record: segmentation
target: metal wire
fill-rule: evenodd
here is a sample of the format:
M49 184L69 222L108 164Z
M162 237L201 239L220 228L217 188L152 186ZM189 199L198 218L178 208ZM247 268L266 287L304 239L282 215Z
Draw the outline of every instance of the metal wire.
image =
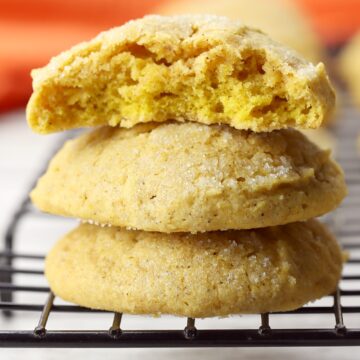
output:
M114 338L118 338L121 334L121 330L120 326L122 317L122 313L114 313L114 316L112 325L109 330L109 334Z
M51 291L48 296L47 300L45 304L38 324L34 331L34 335L38 337L44 337L46 334L46 324L50 314L51 309L53 305L54 298L56 297L54 295Z
M5 236L5 250L0 253L0 310L8 316L19 311L40 312L39 323L27 331L4 331L0 329L0 347L16 346L21 347L189 347L240 346L339 346L360 345L360 328L350 328L344 323L343 313L360 314L360 269L355 273L342 275L342 281L355 281L359 288L338 289L332 296L333 305L325 306L306 306L296 310L279 313L267 313L259 314L260 324L248 329L213 329L205 330L196 328L194 318L188 318L183 329L175 330L125 330L121 325L124 314L114 313L112 323L108 325L104 324L104 330L83 331L65 329L58 332L47 328L47 322L52 313L60 312L66 314L83 313L89 316L96 313L106 313L103 311L87 309L74 305L58 305L54 303L55 297L46 286L36 286L13 282L12 274L43 276L41 268L23 268L13 266L13 259L28 259L42 263L44 258L43 254L28 254L14 251L14 247L16 231L28 214L35 214L26 196L20 205L10 223ZM345 249L349 251L350 257L346 265L355 269L360 263L360 258L351 255L354 250L360 251L360 161L357 157L355 145L359 127L359 115L348 103L346 97L343 102L344 108L342 112L343 121L334 130L339 141L338 158L344 169L350 194L341 207L332 216L325 219L333 230ZM333 317L333 327L308 329L277 329L270 327L270 318L274 316L286 316L290 314L298 316L326 314ZM46 304L16 302L13 295L20 291L30 293L48 293ZM342 297L355 300L354 305L342 305ZM44 216L40 213L36 212L37 216Z

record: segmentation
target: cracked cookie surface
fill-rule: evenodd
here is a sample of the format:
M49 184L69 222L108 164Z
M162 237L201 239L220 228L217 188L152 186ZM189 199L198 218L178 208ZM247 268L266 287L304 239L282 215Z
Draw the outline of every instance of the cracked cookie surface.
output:
M237 21L232 21L225 17L193 15L169 17L148 16L102 33L91 41L80 44L52 59L48 65L32 72L34 90L27 108L27 118L30 126L35 132L46 133L80 127L103 125L131 127L138 123L161 122L169 120L191 121L209 124L219 123L228 124L238 129L246 129L258 132L290 127L307 128L318 128L334 109L335 96L323 64L313 65L291 50L272 40L262 32L248 27Z

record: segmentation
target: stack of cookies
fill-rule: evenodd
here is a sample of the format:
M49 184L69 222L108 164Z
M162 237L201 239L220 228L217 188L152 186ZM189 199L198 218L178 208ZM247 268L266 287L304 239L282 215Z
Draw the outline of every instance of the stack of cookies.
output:
M171 17L149 16L103 33L89 42L81 44L51 60L47 66L33 72L34 90L27 109L28 120L32 129L42 134L79 127L100 126L65 144L51 162L47 171L31 194L34 204L42 210L54 214L79 218L84 222L57 243L46 259L46 276L54 293L64 299L87 307L136 314L170 314L192 317L222 316L232 314L291 310L334 291L339 280L342 266L342 255L337 242L319 222L313 219L334 209L346 195L343 172L326 151L321 150L295 128L318 128L334 107L334 94L322 64L313 66L294 52L271 40L263 33L226 18L211 16L185 16Z

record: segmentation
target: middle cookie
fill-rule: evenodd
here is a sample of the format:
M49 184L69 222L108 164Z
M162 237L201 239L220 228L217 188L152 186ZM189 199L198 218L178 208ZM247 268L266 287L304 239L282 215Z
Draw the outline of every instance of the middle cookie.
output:
M328 151L321 150L298 131L291 129L280 130L267 133L256 133L238 130L225 126L167 122L160 124L143 124L130 129L103 127L67 142L51 162L47 171L31 194L34 204L45 212L80 218L86 221L148 231L173 232L190 232L267 227L305 220L327 213L336 207L347 193L342 171L330 157Z

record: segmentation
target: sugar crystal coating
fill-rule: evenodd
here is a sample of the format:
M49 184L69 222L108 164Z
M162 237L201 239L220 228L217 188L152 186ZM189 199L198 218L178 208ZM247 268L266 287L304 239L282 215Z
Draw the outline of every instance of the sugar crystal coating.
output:
M342 265L342 255L337 243L321 224L314 220L269 228L253 230L214 232L192 235L188 233L167 234L125 230L118 228L101 228L91 225L82 225L61 239L50 252L46 260L45 273L52 289L57 296L80 305L97 309L137 314L170 314L193 317L223 316L240 313L257 313L292 310L333 291L340 277Z
M347 193L342 172L330 157L328 151L321 150L309 141L298 131L291 129L262 133L236 130L227 126L172 122L157 124L143 124L130 129L104 127L95 130L67 143L51 162L49 168L30 195L34 204L44 211L93 221L97 223L150 231L173 232L200 232L218 230L256 228L284 224L321 215L335 208Z

